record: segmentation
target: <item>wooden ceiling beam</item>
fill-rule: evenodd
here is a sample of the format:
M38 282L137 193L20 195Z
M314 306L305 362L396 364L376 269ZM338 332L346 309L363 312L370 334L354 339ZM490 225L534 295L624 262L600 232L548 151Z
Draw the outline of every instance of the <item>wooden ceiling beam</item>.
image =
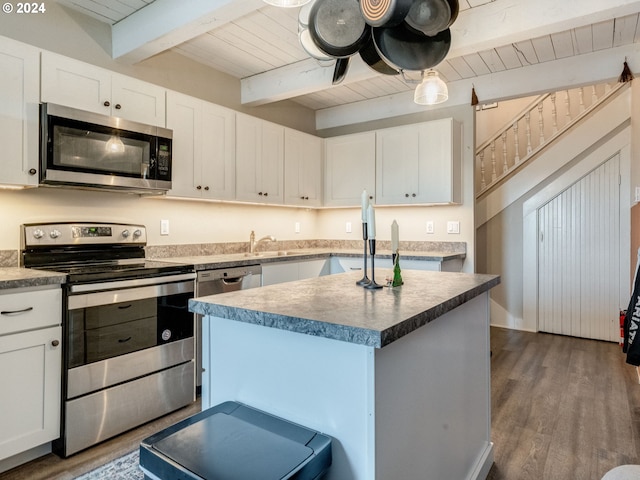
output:
M218 27L250 13L266 5L260 0L157 0L112 26L112 58L128 63L134 64L212 30Z
M424 111L471 104L471 88L474 87L481 103L489 103L581 86L616 81L622 71L625 57L631 67L637 69L636 76L640 73L640 45L633 44L524 67L452 82L448 83L449 97L448 102L428 107L414 104L412 91L324 109L316 111L316 127L318 131L392 117L419 113Z

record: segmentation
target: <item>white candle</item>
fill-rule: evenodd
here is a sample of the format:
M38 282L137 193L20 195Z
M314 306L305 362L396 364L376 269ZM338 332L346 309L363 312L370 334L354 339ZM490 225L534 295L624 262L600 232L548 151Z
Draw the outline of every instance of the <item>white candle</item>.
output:
M391 245L392 253L397 253L399 245L399 228L396 220L395 219L392 223L391 228Z
M372 205L368 204L367 215L367 225L368 239L373 240L371 239L375 239L375 213Z
M362 222L365 223L367 222L367 211L369 204L369 200L368 195L366 189L362 191L362 199L361 197L362 205L361 214Z

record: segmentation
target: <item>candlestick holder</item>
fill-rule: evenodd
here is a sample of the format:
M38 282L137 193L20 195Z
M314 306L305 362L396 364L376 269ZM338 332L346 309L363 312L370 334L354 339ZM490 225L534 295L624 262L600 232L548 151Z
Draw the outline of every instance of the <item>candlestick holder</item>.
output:
M362 279L356 282L356 285L365 286L369 284L371 280L367 277L367 251L368 227L366 222L362 223L364 250L363 260L364 258L364 275Z
M375 281L375 251L376 239L369 239L369 247L371 258L371 265L372 277L370 283L364 286L364 288L371 289L381 289L382 285L377 284Z

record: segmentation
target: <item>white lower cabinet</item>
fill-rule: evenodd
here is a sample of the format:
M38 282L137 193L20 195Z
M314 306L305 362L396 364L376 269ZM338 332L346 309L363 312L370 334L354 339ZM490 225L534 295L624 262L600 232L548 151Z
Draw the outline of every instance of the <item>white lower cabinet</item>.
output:
M400 256L400 265L401 269L413 270L436 271L443 271L460 272L462 267L462 259L457 259L440 261L436 260L426 260L404 259ZM330 270L331 274L353 271L363 271L364 264L362 257L338 257L331 257ZM379 268L391 269L393 266L391 258L380 258L376 257L375 262L376 271ZM369 256L368 258L367 268L370 272L371 265ZM375 278L378 283L382 283L382 279Z
M313 278L329 274L329 261L325 259L320 259L316 260L294 261L287 261L262 264L262 281L264 286L309 278Z
M62 337L61 318L62 310L61 289L57 287L42 290L11 289L0 292L0 411L0 461L44 444L58 438L60 433Z

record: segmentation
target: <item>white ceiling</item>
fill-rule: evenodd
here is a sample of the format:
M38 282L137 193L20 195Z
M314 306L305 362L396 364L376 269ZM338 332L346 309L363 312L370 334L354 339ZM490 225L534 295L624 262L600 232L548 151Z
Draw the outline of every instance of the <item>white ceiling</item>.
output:
M345 106L407 98L415 86L404 83L400 76L380 75L369 68L356 56L352 57L349 71L343 83L337 86L331 84L333 67L320 65L305 53L298 41L298 8L289 9L270 6L258 0L57 0L62 4L112 25L114 57L133 63L165 50L170 49L241 80L243 104L258 105L289 98L315 111L344 110ZM637 56L640 39L639 0L460 0L460 15L452 27L452 47L446 59L436 68L446 81L482 84L482 79L496 79L506 72L525 71L535 65L597 55Z

